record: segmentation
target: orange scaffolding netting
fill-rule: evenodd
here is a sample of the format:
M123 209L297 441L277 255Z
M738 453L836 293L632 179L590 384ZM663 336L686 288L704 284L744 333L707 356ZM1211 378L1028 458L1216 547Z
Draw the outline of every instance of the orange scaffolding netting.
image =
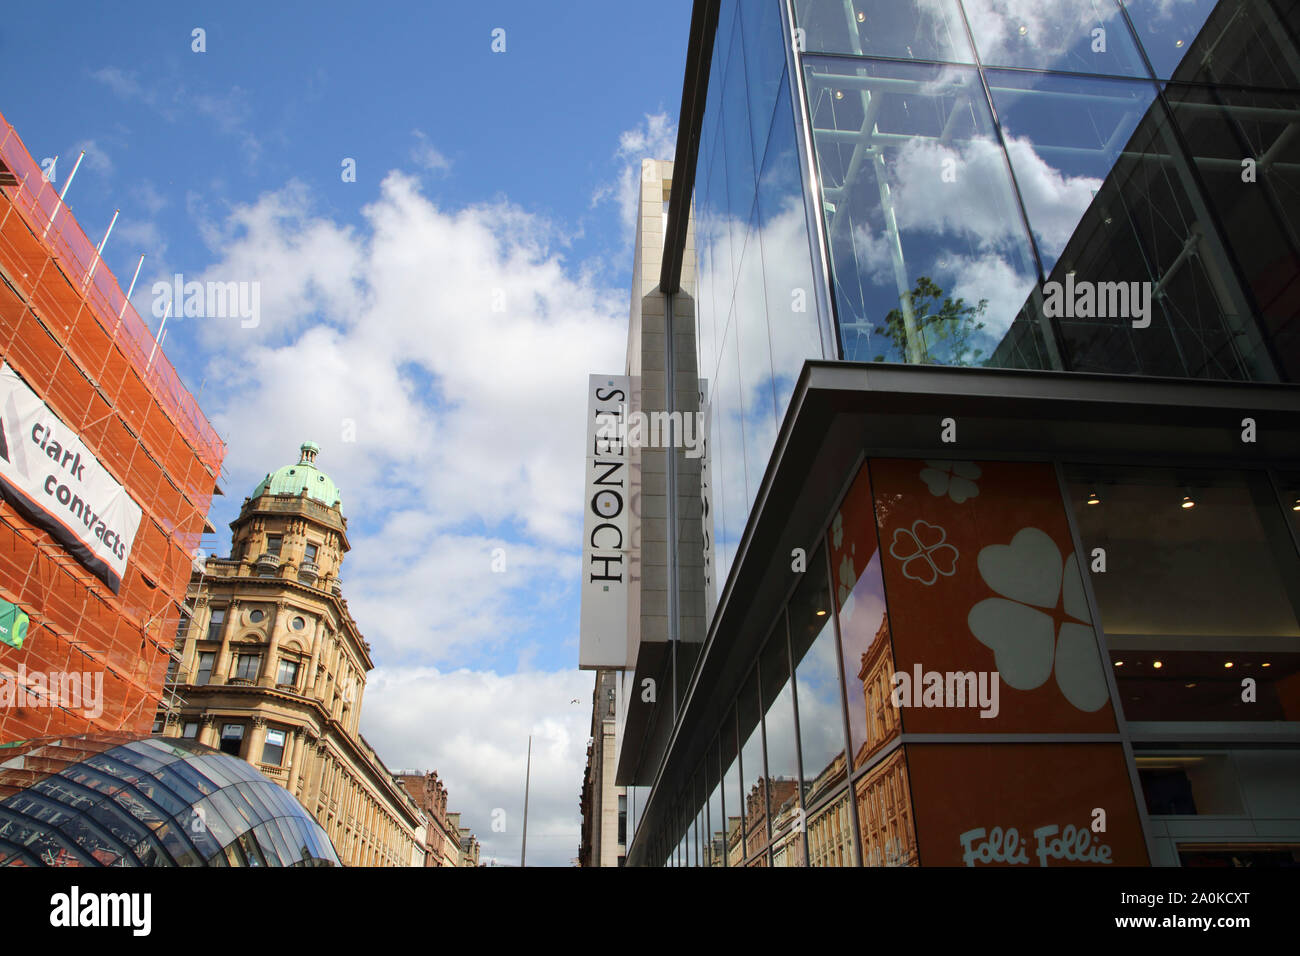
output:
M96 246L84 233L13 128L0 113L0 158L18 182L5 190L15 208L25 217L32 232L48 245L60 268L88 302L100 332L116 344L130 363L143 372L143 383L193 446L200 459L216 474L223 454L223 444L163 352L154 348L154 335L125 296L111 270L101 264L97 266ZM10 273L19 282L31 277L29 268Z
M4 118L0 115L0 160L12 178L0 178L0 264L14 289L0 281L0 355L81 439L142 508L143 514L117 594L42 531L7 508L0 508L0 596L25 608L32 622L22 649L0 645L0 669L7 673L94 673L103 677L102 712L93 716L52 703L0 710L0 741L93 729L147 731L158 711L177 626L183 614L195 548L200 541L226 449L106 266L96 264L96 251Z

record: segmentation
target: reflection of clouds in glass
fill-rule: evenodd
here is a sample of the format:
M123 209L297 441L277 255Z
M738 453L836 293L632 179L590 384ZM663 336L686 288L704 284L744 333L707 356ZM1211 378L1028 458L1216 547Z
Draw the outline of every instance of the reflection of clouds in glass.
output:
M809 244L805 211L801 194L783 199L779 212L763 224L761 234L768 299L768 320L774 377L779 380L783 378L796 379L805 359L822 357L822 347L817 322L817 308L809 257ZM784 404L778 401L776 412L778 420L785 414ZM795 312L796 302L805 310Z
M776 777L796 777L798 768L794 729L793 698L788 681L770 707L765 719L765 727L767 735L767 752L769 775Z
M926 230L962 238L983 247L993 246L1021 234L1020 223L1009 215L1009 192L1006 186L1006 167L1000 147L991 137L979 136L955 146L929 139L915 138L903 145L891 163L894 204L902 231ZM951 170L951 183L942 179L945 169Z
M1028 137L1017 137L1004 129L1008 151L1029 219L1045 257L1053 261L1058 258L1102 183L1100 178L1065 175L1041 157Z
M935 271L935 280L954 297L964 299L967 305L976 306L981 299L988 300L987 308L979 320L985 324L985 329L976 335L975 347L983 349L984 357L989 356L1004 336L1024 303L1034 283L1034 276L1017 270L1000 256L990 255L976 258L955 256L945 259Z
M805 780L810 783L822 773L842 750L842 721L840 707L839 679L836 658L836 647L832 628L827 624L802 660L796 664L796 671L801 740L805 769Z
M869 221L859 221L853 225L853 242L857 257L856 264L859 274L875 285L888 285L893 283L892 259L889 240L882 231L879 235L874 233Z
M1110 30L1127 30L1119 18L1119 7L1112 2L1096 3L1078 0L964 0L964 5L982 61L995 64L1021 64L1027 39L1032 46L1035 62L1043 66L1054 65L1081 42L1091 41L1090 31L1100 23Z
M867 651L885 618L886 608L884 599L882 575L878 550L873 547L872 554L865 571L860 573L853 587L851 603L846 603L840 614L841 638L843 649L848 708L852 738L856 746L866 739L866 715L862 684L857 675L861 667L862 657Z

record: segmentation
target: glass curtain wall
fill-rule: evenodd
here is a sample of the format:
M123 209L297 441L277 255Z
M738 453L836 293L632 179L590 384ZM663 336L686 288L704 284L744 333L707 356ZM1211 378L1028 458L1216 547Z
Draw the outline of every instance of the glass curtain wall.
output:
M1299 62L1291 7L1266 0L1041 0L795 0L807 101L817 159L842 355L847 360L1112 372L1208 379L1293 380L1300 369L1300 246L1296 224L1300 139L1294 138Z
M698 366L711 413L710 436L717 579L724 582L772 450L777 431L804 360L827 358L814 293L812 255L783 24L784 3L779 0L741 3L723 0L713 50L695 182L694 213L698 287Z

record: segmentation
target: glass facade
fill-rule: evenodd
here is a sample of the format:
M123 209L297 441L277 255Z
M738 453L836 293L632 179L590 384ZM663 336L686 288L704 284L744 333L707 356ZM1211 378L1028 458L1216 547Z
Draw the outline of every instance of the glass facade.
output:
M1132 0L1049 0L1031 5L1000 0L796 0L809 119L815 146L842 359L852 360L1107 372L1229 380L1294 381L1297 370L1296 284L1300 277L1294 202L1297 63L1293 5L1251 0ZM1142 302L1043 299L1052 282L1100 296L1121 283Z
M722 1L716 30L696 170L694 203L698 288L698 367L708 395L718 581L725 581L803 360L818 359L1101 372L1243 381L1296 381L1300 368L1300 141L1291 135L1300 97L1300 58L1291 6L1269 1L1046 0L1032 5L991 0L795 0L793 25L783 26L784 0ZM829 275L818 268L821 217ZM806 130L813 146L814 170L802 150ZM798 52L787 56L787 29Z
M144 738L119 733L25 741L0 748L0 866L336 866L341 864L327 834L291 795L243 761L182 738Z
M694 201L698 310L698 365L710 406L710 437L717 576L724 580L754 501L781 421L804 359L829 357L817 308L809 224L782 20L784 7L778 2L746 3L723 0L713 48L708 95L700 141Z

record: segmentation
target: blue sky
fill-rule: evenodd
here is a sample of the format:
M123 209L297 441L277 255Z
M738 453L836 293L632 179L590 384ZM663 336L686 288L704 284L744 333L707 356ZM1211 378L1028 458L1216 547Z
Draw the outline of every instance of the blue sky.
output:
M68 194L69 206L93 242L122 209L104 257L125 289L141 252L147 257L132 301L156 329L154 281L185 280L257 283L260 305L256 326L235 317L169 318L165 350L228 445L223 497L214 504L212 551L228 553L228 523L262 474L292 460L306 437L322 445L319 464L340 486L353 549L343 564L344 593L376 659L363 708L362 730L391 767L436 768L490 857L517 860L526 735L534 734L529 862L564 865L578 850L577 804L590 720L591 677L575 670L585 374L622 369L631 260L631 204L641 157L672 158L690 13L686 0L643 7L573 0L565 3L112 4L17 5L0 22L0 109L38 161L58 155L55 184L61 188L80 149L88 153ZM491 831L492 809L507 810L505 833ZM505 551L505 573L490 570L494 548ZM194 52L193 29L203 28L206 51ZM342 181L346 159L355 160L356 182ZM505 52L491 51L497 28L504 30Z

